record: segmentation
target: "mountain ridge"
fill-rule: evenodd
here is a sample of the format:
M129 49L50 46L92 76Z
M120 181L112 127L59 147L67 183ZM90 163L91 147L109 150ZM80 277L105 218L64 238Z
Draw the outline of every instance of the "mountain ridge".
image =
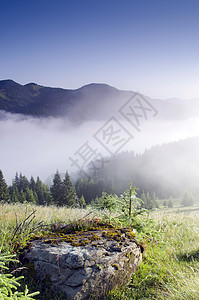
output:
M98 106L103 106L109 99L113 98L122 92L115 88L103 83L91 83L76 89L67 89L42 86L32 82L24 85L19 84L12 80L0 80L0 109L8 112L29 115L47 117L47 116L60 117L66 116L75 119L75 112L78 111L78 114L81 121L92 119L92 114L95 107L99 114L100 108L97 109L98 104L101 103L103 104Z
M106 119L110 117L110 112L117 112L122 105L136 93L133 91L120 90L105 83L90 83L79 88L75 89L67 89L56 87L48 87L32 82L22 85L10 79L0 80L0 109L8 112L40 117L46 117L50 116L55 117L67 117L73 121L81 123L85 121ZM186 118L199 112L199 101L186 101L184 100L175 102L151 98L143 95L160 113L160 117L163 119Z

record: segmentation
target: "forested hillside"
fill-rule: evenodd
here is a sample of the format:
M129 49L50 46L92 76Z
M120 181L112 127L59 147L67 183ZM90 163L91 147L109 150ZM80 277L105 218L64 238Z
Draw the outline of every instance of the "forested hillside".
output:
M76 186L78 195L84 194L85 198L90 200L95 196L99 194L98 190L117 193L118 195L128 188L130 183L139 188L138 195L140 196L143 191L148 192L152 195L154 193L160 198L178 197L183 195L187 191L191 191L196 197L199 192L198 181L199 183L199 171L198 167L199 163L199 138L195 137L177 142L155 146L150 149L145 151L142 155L136 155L133 151L129 152L124 152L112 157L106 159L107 161L102 169L93 177L91 172L90 174L91 178L78 179Z

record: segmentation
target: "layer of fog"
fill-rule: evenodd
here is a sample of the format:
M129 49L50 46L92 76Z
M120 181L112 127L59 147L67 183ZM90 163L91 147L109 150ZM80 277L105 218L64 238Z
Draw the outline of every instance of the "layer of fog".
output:
M10 184L15 175L16 171L21 172L29 178L32 174L35 177L39 175L43 182L58 169L61 173L67 170L71 173L75 173L78 169L71 165L70 157L76 158L75 153L88 141L92 149L97 149L102 155L107 156L111 154L101 145L97 141L93 135L104 125L105 121L89 122L76 126L72 125L66 118L60 118L56 119L50 118L36 118L12 114L1 111L0 116L0 168L3 172L6 181ZM142 125L141 132L135 131L127 121L120 121L124 128L134 136L120 151L133 150L137 153L142 153L146 149L157 144L167 143L173 141L186 138L192 136L199 136L199 118L186 119L185 121L160 121L154 117L154 120L146 120Z

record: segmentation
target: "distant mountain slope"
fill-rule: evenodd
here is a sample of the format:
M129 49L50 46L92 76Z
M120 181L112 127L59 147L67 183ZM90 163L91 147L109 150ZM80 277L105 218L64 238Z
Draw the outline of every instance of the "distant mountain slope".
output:
M48 116L61 117L65 116L77 119L82 121L96 118L104 109L105 102L115 99L123 93L116 89L105 84L90 84L76 90L70 90L58 88L54 88L41 86L34 83L30 83L23 86L11 80L0 81L0 109L8 112L39 116ZM97 115L93 113L97 109Z
M199 137L194 137L176 142L164 144L152 147L151 149L147 150L141 155L135 155L133 151L127 152L123 152L111 158L107 159L107 162L97 177L105 178L106 181L112 178L114 189L118 194L122 193L126 189L127 189L131 182L139 188L139 195L144 190L151 193L155 192L159 197L181 196L187 190L192 191L197 197L199 199L199 157L198 155L199 151Z
M51 88L40 86L34 83L30 83L23 86L11 80L5 80L0 82L0 109L10 112L26 114L33 115L39 115L46 116L53 115L55 116L61 114L61 109L60 105L64 104L69 107L73 95L73 91L56 88ZM59 112L57 111L59 107Z
M4 110L8 112L28 115L48 117L48 116L59 117L67 117L76 122L83 122L89 120L96 120L107 119L112 111L117 110L135 93L132 91L122 91L105 84L96 84L92 83L75 90L71 90L59 88L44 87L35 83L30 83L25 85L21 85L11 80L2 80L0 83L0 110ZM158 110L160 119L184 119L199 112L199 100L187 101L167 101L150 99L149 97L145 98Z

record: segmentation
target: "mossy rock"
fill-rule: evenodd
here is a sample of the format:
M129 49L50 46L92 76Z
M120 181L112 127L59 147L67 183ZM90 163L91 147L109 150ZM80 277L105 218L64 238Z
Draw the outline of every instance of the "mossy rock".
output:
M58 232L54 233L49 233L32 242L32 246L25 251L24 257L34 263L34 268L37 272L37 276L41 281L45 282L46 278L49 278L51 287L54 292L59 292L64 293L65 297L70 300L74 299L99 299L104 297L109 291L122 285L130 279L131 275L137 268L141 262L142 258L142 248L134 241L135 233L129 228L115 228L111 226L95 228L97 230L81 231L77 231L69 233Z

